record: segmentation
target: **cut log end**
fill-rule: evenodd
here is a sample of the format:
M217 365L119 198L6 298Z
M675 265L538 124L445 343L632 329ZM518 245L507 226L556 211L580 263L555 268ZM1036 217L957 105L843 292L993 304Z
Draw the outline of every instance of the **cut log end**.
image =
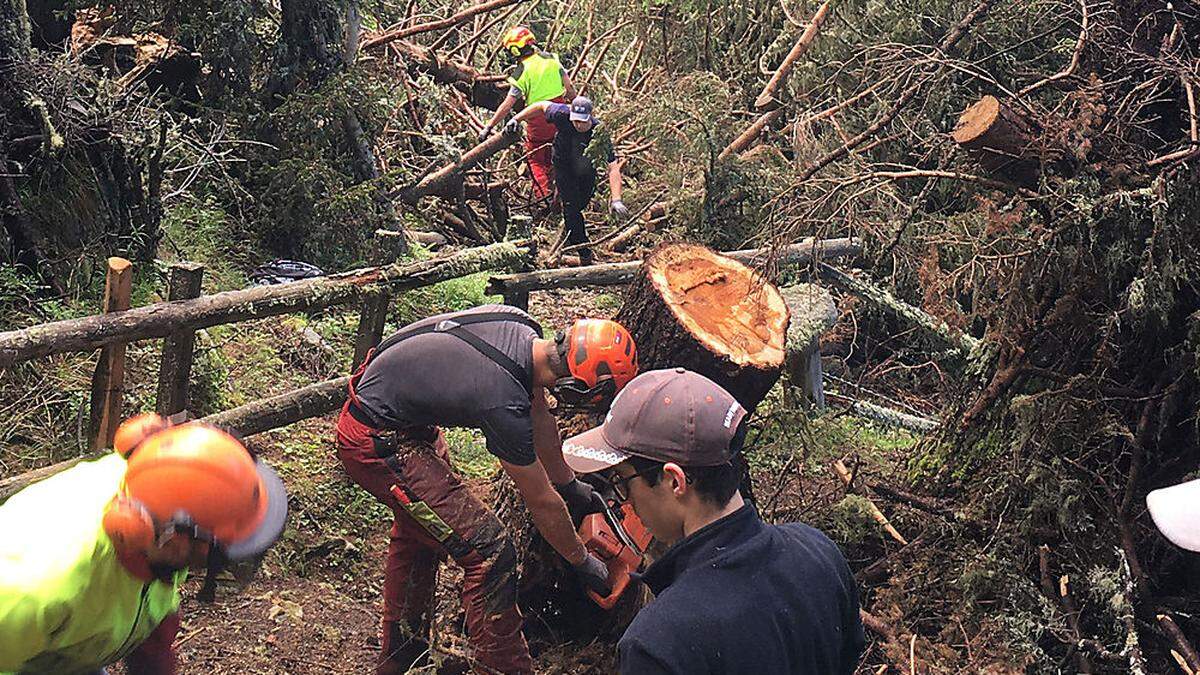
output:
M952 134L953 139L958 144L968 146L988 133L996 123L1001 114L1001 104L994 96L987 95L969 107L960 117Z
M781 367L785 353L784 345L789 314L786 304L776 288L763 282L751 268L699 246L679 245L662 249L650 259L649 278L680 323L705 347L739 365L769 370Z

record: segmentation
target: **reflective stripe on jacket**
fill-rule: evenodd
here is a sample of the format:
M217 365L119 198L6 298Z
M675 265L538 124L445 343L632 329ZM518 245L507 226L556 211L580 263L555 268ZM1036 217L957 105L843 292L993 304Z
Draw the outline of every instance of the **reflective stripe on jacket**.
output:
M539 102L556 98L564 94L565 90L562 75L562 66L555 56L547 52L537 52L522 60L513 77L508 78L509 84L521 90L526 106Z
M90 672L121 659L145 640L164 618L177 610L180 600L178 589L186 577L186 572L176 573L173 583L145 582L132 575L119 561L112 542L101 526L105 508L119 488L126 464L124 459L114 454L95 461L83 463L26 488L0 506L0 673L31 672L71 674Z

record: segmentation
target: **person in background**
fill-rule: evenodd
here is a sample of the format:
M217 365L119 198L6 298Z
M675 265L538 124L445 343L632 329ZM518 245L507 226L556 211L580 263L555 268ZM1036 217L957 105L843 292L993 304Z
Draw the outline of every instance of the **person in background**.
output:
M575 97L575 90L569 75L555 55L538 49L536 37L526 26L516 26L507 31L502 41L503 52L516 63L508 75L509 93L477 136L480 142L486 139L513 108L519 105L527 106L544 101L564 103ZM551 145L555 138L556 128L548 122L535 120L527 126L525 148L533 186L533 195L536 200L546 199L553 193L554 173Z
M586 97L576 96L569 105L545 101L527 107L515 116L508 124L516 126L523 122L532 123L537 120L545 120L557 128L553 146L553 160L556 182L567 236L566 244L579 246L580 264L588 265L594 261L593 251L587 245L588 239L583 212L593 197L596 185L596 170L587 154L595 132L602 122L593 115L593 102ZM610 192L610 210L616 217L629 218L629 212L622 199L622 162L617 158L610 142L606 140L598 154L605 158Z
M287 514L287 496L281 481L269 466L253 457L239 441L217 428L196 422L174 426L150 413L127 420L116 432L113 455L74 466L23 489L0 507L0 673L51 673L58 675L104 672L105 666L123 660L129 674L172 675L177 668L173 642L179 627L180 588L191 570L260 557L282 534Z
M798 523L767 525L738 492L744 464L741 453L747 412L730 393L702 375L679 368L646 372L633 379L614 401L602 425L564 441L564 458L577 473L606 472L616 498L627 501L655 538L671 546L641 577L656 596L635 618L617 645L622 675L676 674L815 675L849 674L855 670L865 644L855 580L839 548L817 529Z

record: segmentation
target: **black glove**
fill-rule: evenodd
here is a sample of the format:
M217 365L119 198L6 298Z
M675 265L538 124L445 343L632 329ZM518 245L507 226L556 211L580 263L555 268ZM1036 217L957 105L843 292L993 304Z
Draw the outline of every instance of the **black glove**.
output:
M608 569L602 561L589 552L581 563L573 566L581 581L587 589L595 592L603 597L608 596L611 592L611 586L608 581Z
M605 504L603 497L591 486L576 478L565 484L554 486L565 502L573 522L577 526L587 514L603 512Z
M480 131L477 136L477 141L480 143L484 142L492 133L493 128L490 124L484 126Z
M513 118L506 122L503 128L503 133L507 135L517 134L520 133L522 123L519 119Z

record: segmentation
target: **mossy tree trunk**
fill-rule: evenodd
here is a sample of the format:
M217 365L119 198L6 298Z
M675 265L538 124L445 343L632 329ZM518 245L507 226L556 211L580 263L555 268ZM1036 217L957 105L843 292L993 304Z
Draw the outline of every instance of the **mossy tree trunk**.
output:
M268 107L272 109L303 85L314 88L332 76L352 66L357 52L360 18L355 0L283 0L281 6L280 39L276 50L274 69L264 91ZM357 111L349 105L342 114L341 127L345 145L349 152L348 164L355 181L361 183L380 178L372 137L364 127ZM403 232L403 225L391 202L382 191L375 198L375 207L385 220L386 229ZM400 255L408 252L407 239L403 236L396 240Z

